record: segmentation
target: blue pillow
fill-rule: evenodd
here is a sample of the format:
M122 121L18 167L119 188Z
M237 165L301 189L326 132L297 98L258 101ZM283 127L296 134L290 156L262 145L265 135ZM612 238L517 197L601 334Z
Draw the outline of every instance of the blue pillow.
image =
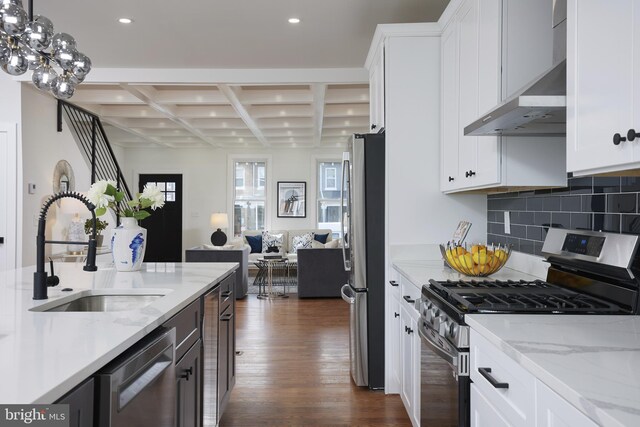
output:
M246 235L245 237L247 241L248 244L250 245L251 249L250 253L261 253L262 251L262 236L260 233L259 235L251 236Z
M323 244L326 244L329 234L329 233L325 234L314 234L314 240L315 240Z

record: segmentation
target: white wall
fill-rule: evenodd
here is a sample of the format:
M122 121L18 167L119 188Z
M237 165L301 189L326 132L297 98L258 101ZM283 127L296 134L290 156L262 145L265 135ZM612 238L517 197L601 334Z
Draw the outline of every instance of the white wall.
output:
M229 169L229 159L237 157L242 158L268 159L267 183L267 212L266 225L268 229L296 229L315 228L316 220L315 196L316 192L316 169L315 164L318 159L341 159L343 148L337 147L332 149L288 148L284 149L276 148L254 150L206 149L125 149L122 166L125 176L132 191L138 188L138 175L148 173L174 173L183 175L183 249L210 242L210 236L213 231L208 223L212 212L226 212L231 214L231 177ZM276 181L307 181L307 218L277 218L276 209Z
M36 249L37 221L42 206L53 193L53 180L54 168L59 160L66 160L72 167L75 179L75 191L87 191L90 184L90 170L65 122L62 133L57 133L57 116L56 101L53 97L43 94L29 84L24 84L22 91L23 179L24 184L19 195L23 202L22 249L22 266L35 265ZM66 240L67 227L74 215L67 213L62 213L55 203L48 211L46 234L47 238ZM62 253L67 250L65 245L47 246L46 254ZM36 184L35 194L29 194L27 188L28 183ZM91 215L88 211L80 213L83 218L87 218ZM112 226L113 220L106 219Z

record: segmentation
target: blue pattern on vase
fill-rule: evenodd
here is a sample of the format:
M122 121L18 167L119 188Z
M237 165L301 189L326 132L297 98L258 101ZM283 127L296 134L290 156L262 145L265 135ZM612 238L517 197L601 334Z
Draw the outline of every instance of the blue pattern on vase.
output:
M132 264L134 264L135 266L136 261L140 254L144 241L143 234L139 233L134 238L129 246L130 249L132 249Z

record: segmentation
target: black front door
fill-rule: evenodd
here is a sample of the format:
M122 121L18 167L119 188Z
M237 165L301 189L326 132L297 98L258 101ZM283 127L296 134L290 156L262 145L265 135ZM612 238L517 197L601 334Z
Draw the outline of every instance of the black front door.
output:
M182 174L141 174L139 178L139 192L142 192L145 184L156 183L165 196L165 204L163 208L151 212L151 216L141 221L140 225L147 229L147 243L144 262L182 262Z

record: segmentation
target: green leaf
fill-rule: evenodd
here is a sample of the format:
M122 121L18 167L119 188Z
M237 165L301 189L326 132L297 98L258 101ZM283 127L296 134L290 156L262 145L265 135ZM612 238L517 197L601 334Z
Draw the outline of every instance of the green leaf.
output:
M140 198L140 205L142 209L148 208L152 206L153 202L152 200L144 198Z
M125 209L123 212L123 215L126 217L134 217L134 211L129 209Z
M132 200L127 202L127 205L133 208L137 207L138 205L138 201L136 200Z
M150 216L151 215L149 212L142 210L141 211L135 212L133 215L134 218L138 220L142 220Z
M114 198L115 196L115 202L117 203L121 202L124 198L124 192L116 192Z
M94 212L95 212L96 216L100 216L104 215L107 211L107 208L105 207L99 207L101 208L96 208Z
M115 187L114 187L110 184L108 184L106 189L105 192L106 195L115 196L117 191Z

